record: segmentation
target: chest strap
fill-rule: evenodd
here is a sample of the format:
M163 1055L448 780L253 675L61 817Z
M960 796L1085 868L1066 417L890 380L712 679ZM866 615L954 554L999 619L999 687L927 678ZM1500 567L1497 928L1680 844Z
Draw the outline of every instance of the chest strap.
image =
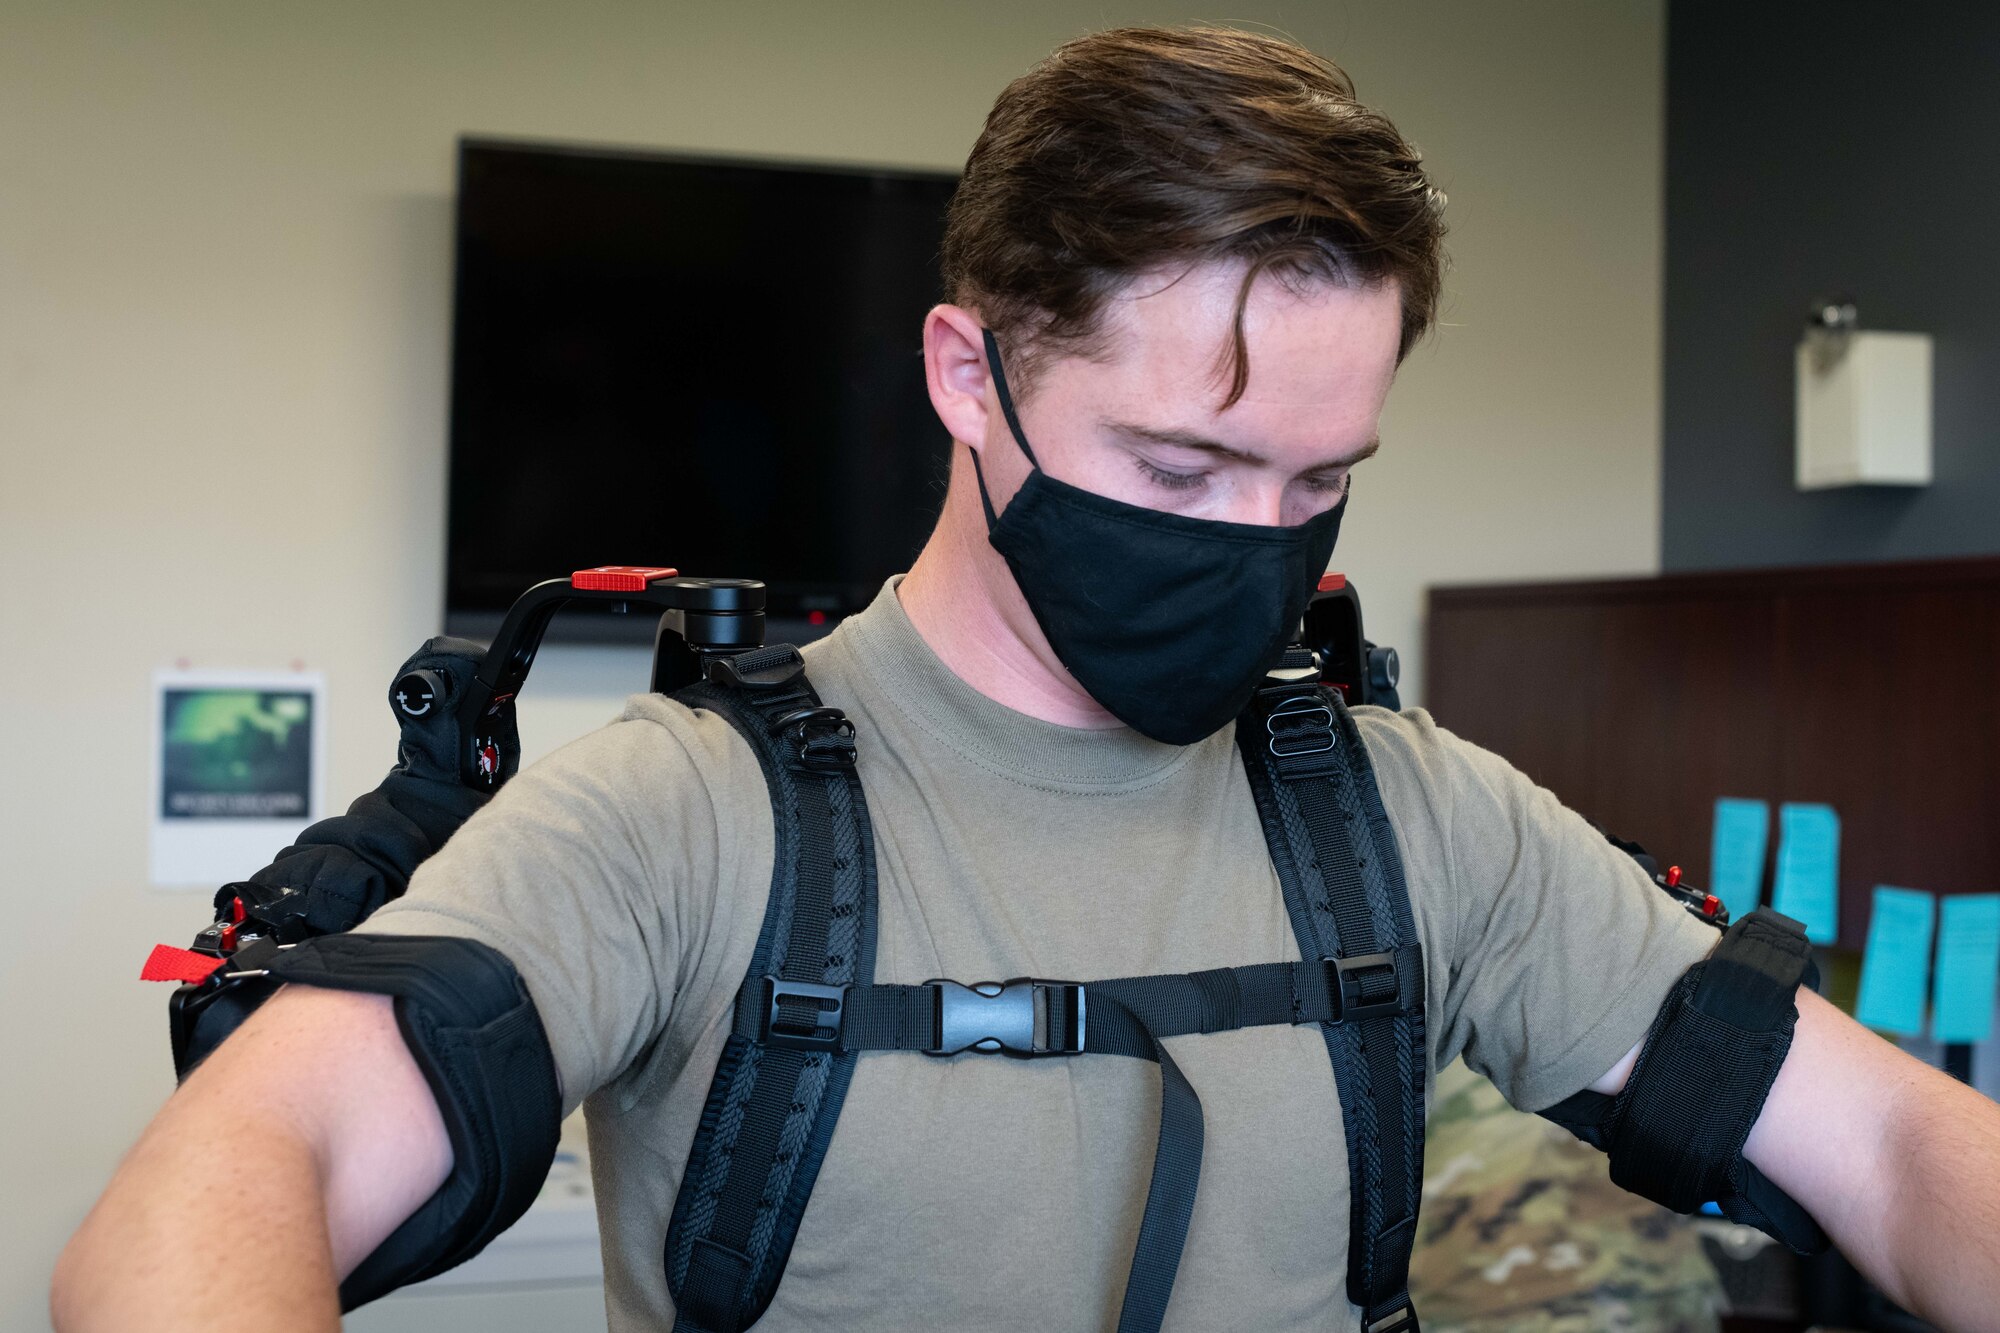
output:
M769 1047L845 1053L897 1051L943 1056L975 1051L1027 1058L1092 1053L1153 1058L1150 1039L1269 1026L1354 1022L1421 1011L1423 982L1421 948L1411 944L1391 953L1223 968L1188 974L1165 974L1080 983L1029 978L970 984L950 980L861 986L803 986L770 976L747 978L738 995L733 1033Z
M1021 1058L1114 1054L1155 1061L1162 1070L1161 1115L1152 1177L1119 1322L1121 1333L1158 1329L1163 1322L1192 1211L1203 1153L1204 1125L1199 1098L1162 1043L1166 1037L1312 1022L1336 1027L1422 1014L1422 949L1411 943L1391 952L1079 983L1026 978L972 985L940 979L916 985L804 986L771 976L748 978L739 991L732 1036L771 1049L848 1054L876 1051L913 1052L942 1057L968 1052L998 1053Z

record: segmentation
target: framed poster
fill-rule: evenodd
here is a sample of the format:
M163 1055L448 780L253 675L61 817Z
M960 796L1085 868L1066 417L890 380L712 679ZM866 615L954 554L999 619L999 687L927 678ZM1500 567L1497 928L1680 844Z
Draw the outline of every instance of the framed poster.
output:
M157 887L212 889L261 869L324 811L325 681L319 674L274 672L160 671L153 679L155 733L150 845L151 881Z

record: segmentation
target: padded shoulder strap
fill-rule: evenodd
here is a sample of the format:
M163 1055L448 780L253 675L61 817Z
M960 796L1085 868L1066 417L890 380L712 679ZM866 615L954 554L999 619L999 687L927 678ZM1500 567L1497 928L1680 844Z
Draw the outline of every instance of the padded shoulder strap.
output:
M692 707L714 710L737 727L761 762L771 798L776 838L771 892L749 975L786 983L777 1025L800 1038L784 1045L729 1036L712 1082L666 1236L664 1262L681 1333L735 1333L758 1320L777 1288L858 1058L812 1039L826 1020L837 1024L840 988L872 982L876 916L875 858L865 801L855 770L853 726L838 710L821 705L795 647L775 645L715 663L710 679L675 696Z
M1426 1059L1422 956L1400 857L1361 736L1337 692L1313 681L1261 690L1238 724L1238 743L1303 957L1335 959L1340 987L1363 1006L1414 993L1415 1007L1385 1004L1377 1016L1321 1027L1336 1078L1347 1142L1351 1198L1348 1295L1364 1312L1364 1333L1414 1332L1418 1323L1408 1295L1408 1272L1421 1193Z

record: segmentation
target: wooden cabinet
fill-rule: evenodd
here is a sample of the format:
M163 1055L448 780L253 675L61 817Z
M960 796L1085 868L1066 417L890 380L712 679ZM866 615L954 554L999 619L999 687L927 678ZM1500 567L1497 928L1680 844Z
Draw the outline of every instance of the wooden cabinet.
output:
M1707 884L1713 801L1723 795L1830 803L1842 816L1840 943L1859 948L1865 934L1870 890L1878 883L1949 892L2000 891L2000 558L1907 564L1715 573L1581 583L1437 588L1428 597L1428 706L1440 724L1503 755L1588 817L1686 868L1695 883Z

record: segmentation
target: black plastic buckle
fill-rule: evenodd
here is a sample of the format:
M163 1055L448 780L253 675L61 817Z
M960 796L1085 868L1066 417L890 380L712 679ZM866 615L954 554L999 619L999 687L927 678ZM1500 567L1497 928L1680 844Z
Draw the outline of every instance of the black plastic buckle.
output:
M759 1037L761 1044L775 1047L813 1051L836 1051L841 1040L847 985L834 986L785 980L767 975L764 979L766 986L765 1018ZM783 1016L782 1008L796 1005L809 1004L815 1014L809 1026Z
M1322 753L1332 750L1336 743L1334 711L1316 691L1282 701L1267 714L1265 723L1269 737L1268 746L1273 757L1284 758Z
M1395 1016L1403 1013L1402 986L1395 953L1380 952L1343 958L1326 958L1321 961L1329 967L1330 989L1336 1002L1336 1022L1349 1022L1384 1016ZM1388 968L1392 994L1387 999L1371 1001L1364 998L1363 987L1365 980L1359 973L1378 968Z
M798 763L809 769L825 772L839 771L854 767L856 757L854 725L838 707L823 706L800 709L784 714L770 724L771 734L787 737L795 744Z
M789 684L804 673L804 663L799 653L789 645L779 644L711 657L704 664L705 673L711 681L745 690L772 689Z
M1085 989L1082 984L1019 978L1003 983L989 982L970 985L942 979L926 983L935 996L938 1043L925 1053L947 1057L968 1050L1025 1058L1082 1053L1085 1045Z

